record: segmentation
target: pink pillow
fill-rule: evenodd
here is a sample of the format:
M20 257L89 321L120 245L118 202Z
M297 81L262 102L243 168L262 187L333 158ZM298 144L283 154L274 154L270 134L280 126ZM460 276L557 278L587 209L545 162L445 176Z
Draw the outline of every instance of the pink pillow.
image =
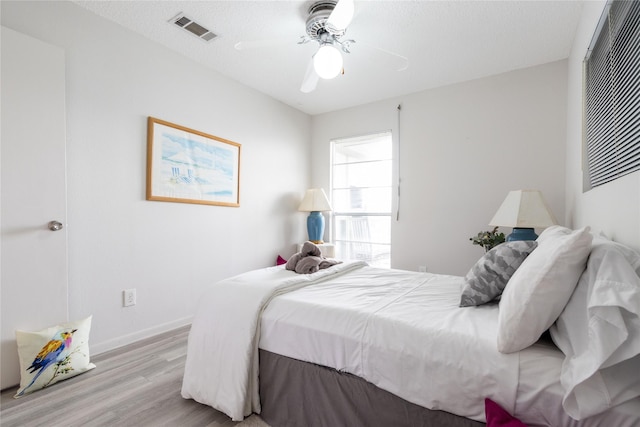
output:
M287 262L287 260L282 257L279 254L276 261L276 264L277 266L288 263Z
M527 427L526 425L511 415L495 402L487 398L485 400L485 410L487 427Z

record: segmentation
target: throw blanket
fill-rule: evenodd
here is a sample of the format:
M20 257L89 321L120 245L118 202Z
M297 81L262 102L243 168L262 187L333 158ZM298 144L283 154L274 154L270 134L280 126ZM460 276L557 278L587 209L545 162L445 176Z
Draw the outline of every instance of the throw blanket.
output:
M186 362L181 395L185 398L190 398L224 412L235 421L240 421L253 412L261 413L258 382L258 347L262 311L274 297L309 285L314 284L365 266L365 262L348 262L307 275L295 274L279 266L248 272L222 281L211 287L204 295L194 318L189 336Z
M320 249L313 243L308 241L303 244L301 251L293 255L286 264L286 269L301 274L307 274L314 273L321 269L325 269L342 262L332 259L328 259L323 257Z

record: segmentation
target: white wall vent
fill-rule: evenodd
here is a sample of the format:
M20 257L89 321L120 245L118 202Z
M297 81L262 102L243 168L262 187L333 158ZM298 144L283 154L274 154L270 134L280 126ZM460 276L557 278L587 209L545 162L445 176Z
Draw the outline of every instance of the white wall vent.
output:
M191 19L187 17L181 13L176 16L169 21L188 32L205 41L210 41L217 37L217 35L206 28L195 22Z

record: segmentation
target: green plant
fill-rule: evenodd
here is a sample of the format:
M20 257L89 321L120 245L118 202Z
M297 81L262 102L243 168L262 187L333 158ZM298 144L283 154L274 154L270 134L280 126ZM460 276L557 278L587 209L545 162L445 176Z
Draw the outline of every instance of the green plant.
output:
M476 236L470 238L472 244L481 246L487 251L488 251L499 244L505 242L505 237L504 233L498 232L498 227L496 226L493 230L489 231L483 231L479 232Z

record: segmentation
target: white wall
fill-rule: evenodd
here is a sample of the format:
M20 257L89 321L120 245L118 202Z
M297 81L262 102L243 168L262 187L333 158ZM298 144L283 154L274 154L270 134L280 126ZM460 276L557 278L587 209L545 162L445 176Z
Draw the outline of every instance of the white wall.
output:
M583 193L583 175L582 166L583 150L582 129L583 125L582 114L582 104L583 82L582 63L602 12L606 3L605 1L595 1L585 2L581 21L577 31L572 50L568 63L568 103L567 126L566 207L567 223L576 228L589 225L597 232L603 232L611 238L634 248L640 252L640 172L633 173Z
M488 223L510 189L540 189L560 222L564 217L564 198L566 115L566 60L413 94L396 99L312 117L312 185L329 188L329 143L331 139L389 129L393 130L397 142L399 130L400 149L399 166L401 183L400 218L392 223L392 267L414 270L420 265L426 265L431 272L464 275L482 254L482 249L471 244L469 238L481 230L490 229ZM397 108L399 103L401 107L399 119Z
M303 215L295 210L308 184L310 117L218 74L69 2L1 2L2 25L63 48L66 56L68 219L69 257L69 317L74 320L93 313L91 351L100 352L189 322L204 288L215 281L245 271L274 264L278 253L289 256L306 236ZM241 143L240 208L145 201L147 116L152 116ZM137 288L137 306L122 308L122 289ZM11 288L3 282L2 294L11 293Z
M64 48L66 56L67 84L69 287L70 319L94 314L92 348L95 353L188 322L204 287L223 277L271 264L278 253L289 256L306 236L303 215L295 211L301 194L310 186L329 188L329 139L391 129L400 145L400 219L392 225L393 267L413 269L426 264L431 272L464 274L483 252L467 239L484 228L510 189L540 188L560 222L573 227L589 224L634 247L640 248L640 176L639 172L583 194L581 164L581 61L605 2L586 2L571 59L432 90L311 118L211 71L68 2L0 2L2 25ZM229 208L145 201L146 117L150 115L242 143L241 208ZM132 287L138 289L138 306L121 308L121 290ZM398 104L403 105L398 121Z

